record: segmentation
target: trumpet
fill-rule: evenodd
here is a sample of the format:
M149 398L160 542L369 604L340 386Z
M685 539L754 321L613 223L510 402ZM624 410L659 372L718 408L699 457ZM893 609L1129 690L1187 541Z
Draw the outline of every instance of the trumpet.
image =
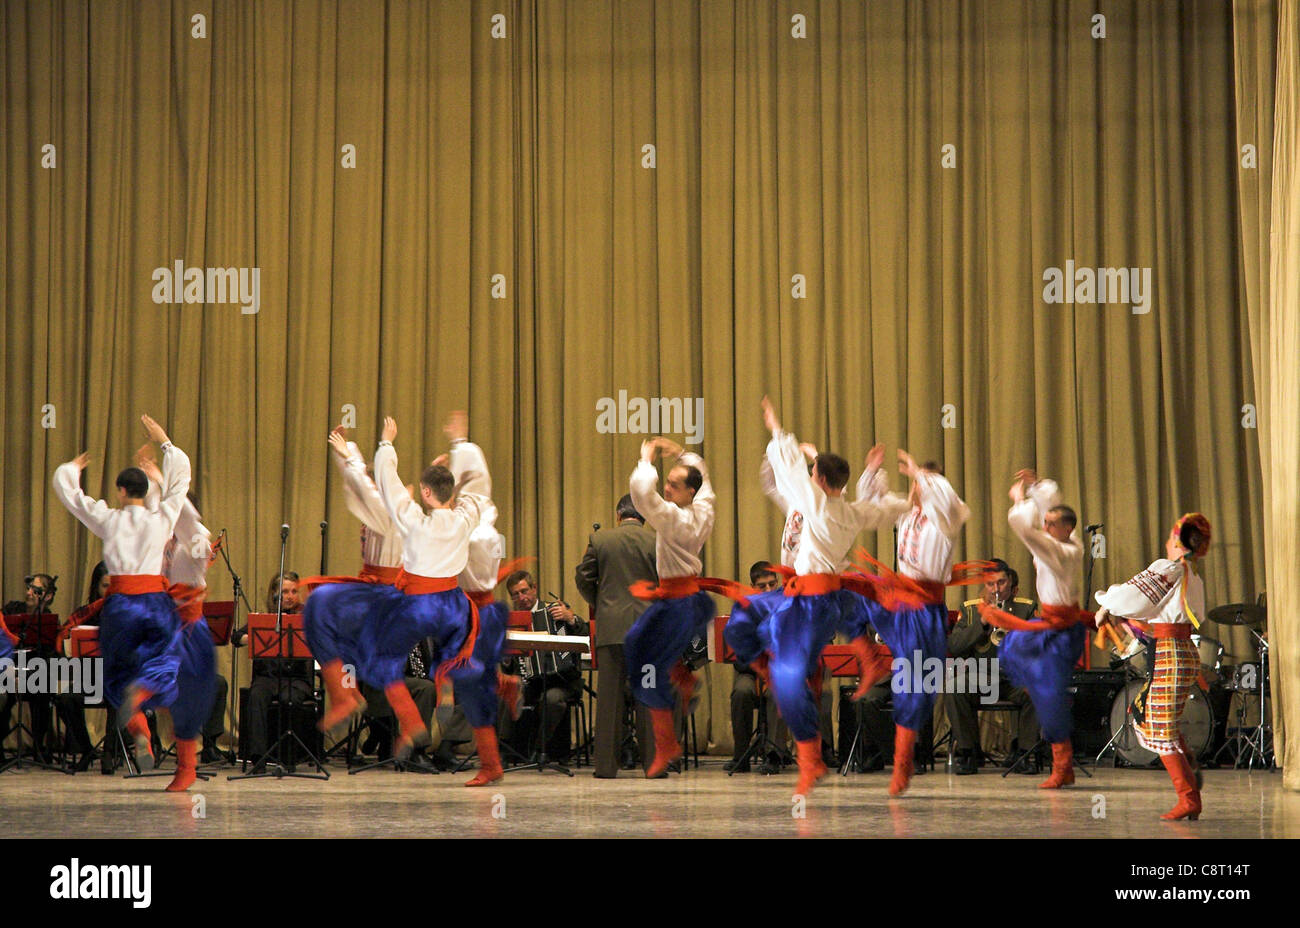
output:
M1001 627L995 626L990 630L989 637L989 642L994 647L999 647L1004 639L1007 630ZM999 610L1005 610L1005 601L1000 599L994 599L994 605Z

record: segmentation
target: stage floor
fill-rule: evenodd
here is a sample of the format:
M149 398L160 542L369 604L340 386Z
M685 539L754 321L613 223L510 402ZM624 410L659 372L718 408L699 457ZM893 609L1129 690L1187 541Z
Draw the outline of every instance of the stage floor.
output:
M666 837L1236 837L1241 838L1300 837L1300 794L1283 792L1280 773L1206 770L1205 810L1199 822L1163 823L1156 818L1176 801L1164 771L1100 768L1065 791L1037 791L1038 777L1012 775L1004 779L993 768L960 779L941 770L918 776L906 796L892 801L887 795L888 773L828 775L811 794L804 819L792 815L793 771L772 777L751 773L727 778L720 759L707 759L698 770L652 783L628 771L615 780L595 780L584 767L571 779L556 773L518 772L482 790L462 787L470 773L429 776L380 770L349 777L342 766L332 767L330 780L274 779L228 782L224 773L179 795L162 792L168 778L126 780L90 772L71 777L32 769L0 775L0 825L6 837Z

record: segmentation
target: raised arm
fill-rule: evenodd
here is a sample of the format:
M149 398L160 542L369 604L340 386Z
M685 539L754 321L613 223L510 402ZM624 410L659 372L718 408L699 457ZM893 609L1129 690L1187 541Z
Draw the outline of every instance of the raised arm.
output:
M856 500L849 504L863 521L865 527L875 528L892 523L910 507L907 499L898 494L889 492L886 478L882 468L884 453L884 445L877 444L872 448L867 457L863 471L856 485Z
M970 515L969 508L958 496L947 479L942 474L917 468L912 476L919 486L922 511L947 536L952 537Z
M1063 575L1078 568L1082 555L1082 547L1073 535L1069 542L1058 541L1043 528L1043 520L1047 512L1061 502L1058 485L1048 478L1032 483L1027 492L1027 496L1013 503L1008 515L1008 522L1013 531L1036 558L1040 560L1057 575Z
M468 493L491 499L492 487L490 472L484 455L480 446L465 439L453 440L450 454L449 467L454 477L458 492Z
M386 416L382 437L372 462L376 487L387 512L399 534L405 539L413 529L419 525L423 516L419 506L412 500L398 474L396 452L392 443L397 431L395 420Z
M105 536L113 511L103 500L95 500L84 493L80 486L81 473L89 461L89 456L84 452L76 458L59 466L54 473L53 484L56 495L69 511L93 533L101 538Z
M339 432L333 432L330 438L335 450L335 459L343 479L343 494L348 511L368 528L381 535L389 535L393 530L393 523L375 482L366 474L364 460L356 443L344 440Z

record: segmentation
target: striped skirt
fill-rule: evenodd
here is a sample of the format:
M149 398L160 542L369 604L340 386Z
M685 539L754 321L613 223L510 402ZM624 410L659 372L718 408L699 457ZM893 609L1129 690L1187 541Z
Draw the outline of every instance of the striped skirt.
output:
M1188 639L1162 638L1156 640L1154 663L1143 688L1133 702L1132 711L1139 743L1146 749L1161 755L1171 755L1180 753L1179 719L1191 689L1195 686L1200 668L1199 654L1195 645Z

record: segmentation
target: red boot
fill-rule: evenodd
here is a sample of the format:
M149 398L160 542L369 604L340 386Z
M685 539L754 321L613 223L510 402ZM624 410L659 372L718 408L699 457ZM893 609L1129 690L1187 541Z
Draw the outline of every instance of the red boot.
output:
M1161 816L1161 820L1172 821L1185 818L1196 822L1202 809L1200 794L1195 783L1195 775L1186 757L1181 752L1168 755L1161 755L1161 760L1175 786L1179 799L1175 807Z
M364 710L366 704L355 687L345 687L343 680L343 665L341 659L335 659L322 666L321 672L330 701L330 708L318 726L321 731L328 733L337 726Z
M176 741L177 768L172 780L165 789L174 792L185 791L194 783L197 777L196 771L197 745L196 739L184 739Z
M521 713L521 699L520 688L521 680L519 676L503 674L499 669L497 673L498 683L498 691L501 699L504 700L512 720L518 720Z
M855 702L863 698L869 688L882 678L889 675L891 668L891 658L888 651L875 648L864 636L851 640L850 645L859 668L859 683L851 699Z
M797 758L800 775L794 794L806 797L818 780L827 773L827 769L822 760L821 737L819 735L812 739L796 742Z
M141 710L143 703L153 696L153 692L141 685L132 683L126 690L122 704L118 708L117 723L119 727L130 729L131 721Z
M685 665L679 662L670 670L670 680L677 688L681 702L682 711L684 715L689 715L692 711L690 705L697 685L695 677Z
M1053 757L1052 772L1048 779L1038 785L1040 789L1055 789L1074 784L1072 741L1051 744Z
M655 752L654 759L645 776L652 779L664 775L669 764L681 756L682 748L676 736L671 710L651 708L650 713L654 732Z
M483 786L503 778L504 772L500 759L498 743L495 730L491 725L472 729L479 760L479 770L476 776L465 783L467 787Z
M399 734L394 744L394 757L399 761L406 761L417 747L429 743L431 738L428 728L424 724L404 682L396 682L385 687L385 694L399 722L400 727Z
M152 770L156 765L151 743L151 737L146 718L143 713L138 711L131 715L125 725L134 742L137 767L141 770Z
M895 740L894 767L888 792L892 796L897 796L901 794L908 788L914 768L913 756L917 732L900 726L896 726Z

